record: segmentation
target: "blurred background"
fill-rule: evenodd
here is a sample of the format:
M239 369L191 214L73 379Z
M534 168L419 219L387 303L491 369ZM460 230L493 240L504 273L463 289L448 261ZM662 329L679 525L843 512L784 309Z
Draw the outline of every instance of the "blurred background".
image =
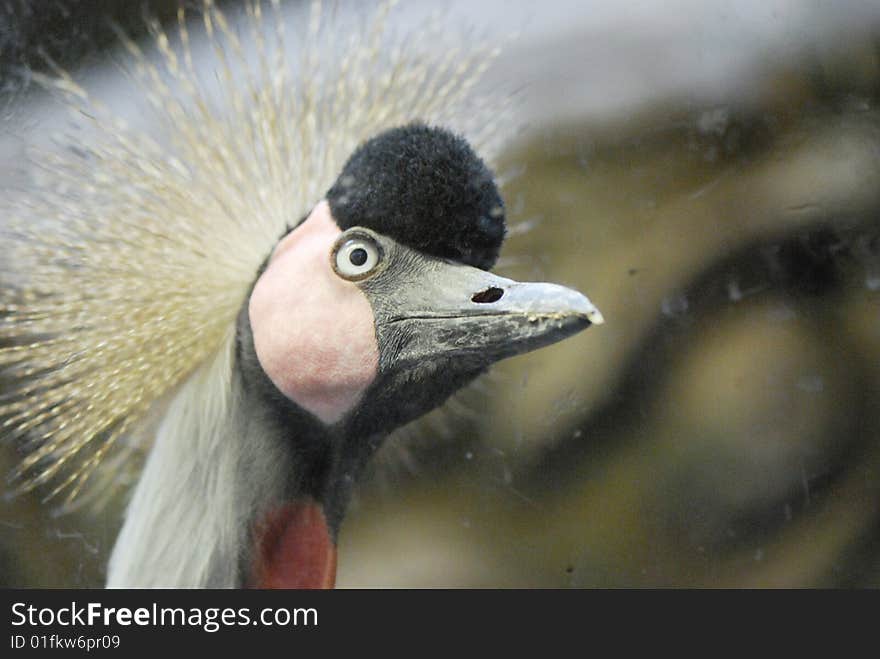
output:
M437 20L472 28L475 39L504 39L506 46L485 79L486 90L506 88L516 126L499 161L512 231L497 271L513 278L562 282L586 292L604 313L607 323L557 345L501 364L442 410L389 440L361 485L340 537L339 587L879 587L880 575L880 7L876 1L788 1L498 2L450 2ZM146 38L142 10L163 20L174 20L178 2L0 1L0 175L13 177L14 164L52 115L28 76L52 59L76 74L114 76L106 61L120 57L108 18L139 38ZM0 502L0 584L5 586L98 587L120 521L121 501L102 512L56 516L38 493ZM417 0L394 11L401 30L437 6ZM0 470L7 474L17 457L4 445ZM353 12L351 2L325 2L334 12ZM303 3L288 2L292 18Z

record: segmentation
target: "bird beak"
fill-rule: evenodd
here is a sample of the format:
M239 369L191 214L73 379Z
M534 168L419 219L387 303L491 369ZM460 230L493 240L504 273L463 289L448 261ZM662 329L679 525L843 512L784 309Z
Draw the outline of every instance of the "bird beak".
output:
M428 359L449 358L461 359L472 364L487 365L499 360L549 345L572 335L594 324L604 323L603 316L587 297L572 289L549 283L525 283L503 278L473 267L445 261L435 261L412 280L396 299L395 308L385 322L389 326L405 326L405 339L396 358L398 364Z

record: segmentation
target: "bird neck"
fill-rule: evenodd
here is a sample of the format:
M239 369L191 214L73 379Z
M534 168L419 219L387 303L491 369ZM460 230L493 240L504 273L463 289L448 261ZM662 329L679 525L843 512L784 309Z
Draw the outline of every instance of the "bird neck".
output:
M252 530L255 519L290 496L290 484L301 480L288 442L280 441L271 421L254 412L234 367L234 339L230 337L221 353L189 378L174 398L158 430L155 443L129 505L121 532L109 561L108 587L202 587L231 588L244 586L248 580L253 546Z
M247 376L252 371L247 352L231 336L221 352L186 381L169 405L156 434L155 442L126 512L124 522L109 562L108 587L238 588L251 584L264 540L260 534L270 521L294 502L312 500L321 504L330 538L334 543L355 482L365 462L381 441L384 433L361 435L341 426L328 428L303 411L280 400L266 401L278 395L266 380Z

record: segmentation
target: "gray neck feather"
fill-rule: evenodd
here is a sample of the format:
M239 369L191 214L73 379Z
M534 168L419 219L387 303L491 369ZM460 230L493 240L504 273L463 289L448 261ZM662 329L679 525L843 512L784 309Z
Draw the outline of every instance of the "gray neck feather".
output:
M217 358L192 375L174 398L158 430L156 440L128 508L123 526L109 562L108 587L236 588L245 585L252 564L253 522L273 504L283 500L296 464L270 422L255 411L260 409L247 399L238 374L233 369L232 339Z

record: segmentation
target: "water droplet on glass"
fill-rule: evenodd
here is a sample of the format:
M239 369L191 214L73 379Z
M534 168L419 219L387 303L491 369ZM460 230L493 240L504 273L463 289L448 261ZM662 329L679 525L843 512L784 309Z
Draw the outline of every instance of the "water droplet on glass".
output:
M821 393L824 389L824 378L819 375L806 375L799 378L796 384L797 388L808 393Z
M686 312L689 306L687 299L683 293L673 293L663 299L661 306L661 310L664 315L670 317L680 315Z

